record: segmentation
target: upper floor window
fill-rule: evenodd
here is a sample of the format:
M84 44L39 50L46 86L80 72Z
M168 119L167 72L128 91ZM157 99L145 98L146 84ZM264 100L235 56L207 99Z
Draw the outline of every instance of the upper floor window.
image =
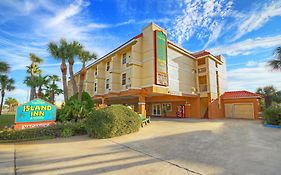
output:
M106 64L106 71L109 71L110 69L110 62L109 60Z
M109 79L106 79L106 89L109 89Z
M126 64L127 60L127 54L125 52L122 57L122 64Z
M126 73L123 73L122 76L122 85L126 85Z
M98 91L97 90L97 83L94 83L94 92Z
M98 69L96 67L95 71L94 75L95 74L96 77L98 73Z

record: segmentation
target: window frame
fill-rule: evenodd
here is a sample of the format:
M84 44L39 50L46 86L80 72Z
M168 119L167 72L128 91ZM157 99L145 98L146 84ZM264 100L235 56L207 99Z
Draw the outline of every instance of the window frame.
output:
M110 89L110 81L109 83L110 79L106 79L105 89L106 87L106 89Z
M111 66L110 65L111 61L108 61L106 64L106 71L109 71Z
M121 78L121 85L123 85L123 86L127 84L127 77L126 73L122 73ZM124 75L125 75L125 76L124 77Z
M162 103L162 110L164 111L166 109L165 113L166 112L172 112L172 103ZM171 106L170 107L169 111L168 109L167 111L167 105Z
M97 92L97 83L95 81L94 86L94 92Z
M122 65L126 64L127 62L127 53L123 53L122 56Z

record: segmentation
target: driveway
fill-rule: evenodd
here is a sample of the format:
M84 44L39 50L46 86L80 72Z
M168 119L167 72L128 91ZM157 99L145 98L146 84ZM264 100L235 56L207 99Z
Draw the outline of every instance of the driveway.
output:
M154 119L152 124L144 127L137 133L110 139L91 139L86 136L29 142L13 145L0 145L0 174L4 172L8 173L15 169L17 174L123 174L149 174L153 175L178 174L216 174L220 175L225 174L235 174L239 175L244 174L263 175L267 174L274 175L280 174L281 170L281 129L264 128L259 121L239 120L202 120L180 119ZM9 158L14 155L15 157Z

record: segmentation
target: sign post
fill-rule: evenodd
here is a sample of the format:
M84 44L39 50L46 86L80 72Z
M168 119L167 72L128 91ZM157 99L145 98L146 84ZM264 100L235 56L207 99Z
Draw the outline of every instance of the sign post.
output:
M54 105L43 100L38 98L28 102L22 105L18 106L16 113L15 120L15 129L22 129L38 127L46 127L50 125L54 125L55 124L56 116L56 108Z

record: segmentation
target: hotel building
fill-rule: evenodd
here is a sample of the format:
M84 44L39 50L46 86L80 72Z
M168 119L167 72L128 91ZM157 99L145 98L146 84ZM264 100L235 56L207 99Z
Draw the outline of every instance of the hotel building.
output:
M205 118L221 118L226 116L223 95L227 90L227 76L225 59L219 55L215 55L206 51L201 51L193 53L175 44L167 39L168 34L165 30L153 23L151 23L144 28L141 33L102 57L96 60L88 66L84 88L93 98L98 105L102 106L116 104L122 104L131 106L135 111L147 116L178 117ZM259 105L256 98L250 95L248 99L252 100L254 105ZM68 84L69 90L69 94L72 95L72 90L71 83L69 80ZM77 83L79 79L79 72L74 75ZM254 107L252 116L257 117L257 112Z

